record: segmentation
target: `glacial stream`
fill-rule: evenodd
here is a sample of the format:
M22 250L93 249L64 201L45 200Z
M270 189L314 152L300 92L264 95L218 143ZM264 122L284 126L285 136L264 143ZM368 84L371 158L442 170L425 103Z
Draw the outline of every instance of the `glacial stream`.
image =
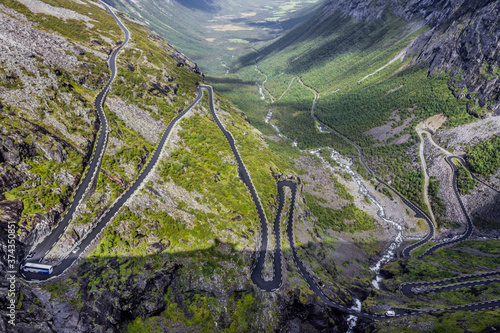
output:
M347 319L347 324L348 322L349 327L346 333L353 333L353 329L356 325L358 320L358 317L353 315L349 315ZM359 299L355 299L355 304L350 308L358 312L361 312L362 304L360 300Z
M359 176L351 168L347 161L346 162L337 151L333 150L330 157L355 180L358 185L359 192L365 196L378 207L377 215L384 221L394 226L397 231L397 236L391 244L384 255L378 260L376 264L369 268L376 273L375 278L372 282L373 286L377 289L380 289L380 282L384 279L380 273L380 269L382 265L390 261L395 256L395 250L403 243L402 232L402 227L397 223L391 220L386 217L384 208L381 204L368 190ZM358 317L351 315L346 318L349 326L348 333L353 333L353 328L357 325ZM310 151L311 153L319 158L324 166L333 170L333 168L320 154L320 149L315 149ZM361 310L361 302L359 299L355 299L355 304L350 308L360 312Z
M377 215L384 221L394 226L397 231L397 235L394 240L386 251L386 253L378 260L376 264L369 268L376 273L376 278L371 282L376 289L380 289L380 282L384 279L380 274L380 270L381 266L390 261L395 256L395 250L403 243L402 231L402 227L397 223L387 218L384 208L381 204L367 189L358 174L353 171L347 163L342 160L342 156L337 151L333 150L331 156L332 159L342 168L351 175L358 185L360 193L367 197L373 203L378 207ZM317 154L319 156L319 150ZM324 163L328 163L325 160Z
M269 124L270 125L274 128L277 133L279 137L284 138L284 137L281 133L280 129L274 124L270 121L272 117L273 113L272 109L271 111L270 109L267 114L265 119L265 123Z
M267 114L264 122L272 126L275 130L280 138L282 138L290 140L290 139L283 135L278 127L270 121L272 117L273 113L272 109L271 111L270 109ZM292 142L292 146L294 147L298 147L298 142L294 140Z
M377 289L380 289L380 284L383 280L380 270L381 266L390 261L395 255L395 251L403 243L402 229L401 225L387 218L385 211L382 205L368 190L359 176L352 170L349 162L342 158L341 154L332 149L331 158L355 180L358 185L359 192L365 196L378 207L377 215L384 221L394 226L397 230L397 234L394 240L390 245L386 252L374 265L370 267L371 271L375 272L375 277L372 281L373 286ZM281 138L286 138L281 132L279 128L274 124L270 122L273 114L272 110L269 110L265 119L265 122L271 125L276 131ZM324 166L332 170L333 168L320 154L320 148L308 151L319 158ZM353 333L353 330L357 323L358 317L349 314L347 321L349 326L348 333ZM361 313L362 304L359 299L354 299L355 303L351 308ZM317 127L322 131L329 132L329 129L323 127L319 121L314 116L312 112L313 118L321 125ZM297 142L293 141L292 145L297 147Z

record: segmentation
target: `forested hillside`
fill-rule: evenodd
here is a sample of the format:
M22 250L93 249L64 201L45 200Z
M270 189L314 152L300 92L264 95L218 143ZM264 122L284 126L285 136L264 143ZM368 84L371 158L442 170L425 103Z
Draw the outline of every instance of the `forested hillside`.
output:
M500 49L500 1L375 0L281 1L109 0L104 3L92 0L3 0L0 7L0 278L14 282L0 284L0 332L415 332L479 332L498 329L498 282L500 222ZM74 199L91 164L104 123L108 126L95 176L86 186L81 201ZM66 260L74 260L65 272L46 276L25 270L30 258L56 269ZM73 204L78 206L61 234L54 233ZM123 46L116 59L116 77L107 89L114 51ZM53 236L54 242L46 252L33 250ZM109 221L95 234L100 222L111 210ZM433 284L452 284L444 293ZM255 270L261 258L264 262L262 271ZM14 310L16 326L8 321ZM126 197L114 213L118 199ZM284 181L294 186L279 187Z
M369 157L369 163L377 172L393 182L398 190L415 202L423 206L421 186L413 186L424 181L418 165L417 152L418 138L413 128L420 122L439 113L447 118L442 129L455 127L477 121L480 117L496 115L500 102L498 89L499 63L498 54L498 20L492 15L499 10L497 1L468 2L454 1L436 11L434 4L398 0L392 5L377 5L369 0L353 4L348 1L330 1L295 28L278 39L238 59L239 69L235 70L234 79L229 76L213 78L213 82L243 109L258 128L270 134L263 121L269 109L273 110L272 122L280 128L285 136L298 142L300 148L331 146L345 153L353 153L345 141L330 133L319 133L311 113L315 91L319 96L313 112L321 122L360 145ZM265 82L266 100L260 98L255 82ZM498 132L487 130L486 140ZM389 157L395 162L386 163ZM276 101L269 104L272 96Z
M346 317L321 304L293 265L290 243L283 241L287 275L285 286L275 293L268 293L256 288L250 279L260 232L255 206L240 176L228 143L209 112L209 104L206 94L178 123L171 134L163 156L138 192L130 198L99 236L80 254L82 243L91 234L99 220L144 171L169 123L195 100L198 85L203 79L200 68L149 27L120 12L115 13L130 33L130 39L117 56L117 73L104 103L104 111L109 130L101 164L68 226L46 254L32 253L37 244L43 243L57 227L67 212L92 157L101 126L96 109L96 98L110 76L109 55L124 42L123 32L105 7L100 2L62 0L30 1L3 1L0 7L2 50L0 57L0 130L0 227L2 278L15 274L13 298L1 298L0 331L55 332L122 331L139 332L154 331L273 331L287 325L311 326L302 317L315 316L314 326L340 330L346 327ZM294 241L306 264L315 267L315 276L321 278L325 291L340 304L351 306L357 294L365 294L372 274L363 264L388 245L392 236L390 232L374 236L368 233L384 228L376 221L376 207L355 194L355 182L338 169L325 169L320 159L277 142L269 142L250 124L246 115L216 91L214 108L233 138L254 184L268 220L272 221L277 209L276 180L307 178L297 196L297 210L294 215L298 227ZM34 255L43 255L43 263L57 267L61 261L79 252L75 265L56 278L43 283L34 278L28 281L19 265ZM337 250L354 252L360 261L344 262L343 257L323 256ZM346 230L358 243L339 246L335 232ZM319 219L311 214L311 209L336 215L334 219L316 224ZM16 305L15 327L8 323L6 316L11 299ZM15 226L15 251L7 246L10 225ZM273 276L273 268L268 257L265 274ZM348 280L339 273L344 269L355 272ZM8 268L8 254L14 255L16 264ZM1 285L2 295L7 295L7 285ZM364 223L355 223L360 216Z

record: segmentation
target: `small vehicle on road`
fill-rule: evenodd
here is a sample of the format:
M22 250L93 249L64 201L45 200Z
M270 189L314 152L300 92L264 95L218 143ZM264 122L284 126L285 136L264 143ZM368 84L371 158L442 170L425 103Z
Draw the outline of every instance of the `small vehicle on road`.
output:
M71 252L73 253L77 253L79 251L80 247L78 246L74 248Z
M31 263L26 263L21 269L26 272L30 272L34 273L45 274L49 275L52 274L53 268L54 267L50 265Z
M33 257L35 253L36 252L31 252L31 254L30 252L26 258L27 259L29 259Z
M394 317L395 315L395 311L391 310L387 310L389 311L386 311L385 316L390 317Z

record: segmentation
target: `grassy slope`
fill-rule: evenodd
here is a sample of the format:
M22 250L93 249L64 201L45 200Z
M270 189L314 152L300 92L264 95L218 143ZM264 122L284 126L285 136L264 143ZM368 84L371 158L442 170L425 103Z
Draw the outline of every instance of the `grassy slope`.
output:
M176 209L194 218L190 225L166 212L147 209L138 214L126 208L118 215L112 226L104 232L103 240L93 253L82 265L92 268L73 280L45 287L54 295L80 309L84 306L80 298L68 291L75 290L80 294L105 290L112 292L119 290L122 297L129 286L124 284L128 278L143 272L144 266L150 264L151 274L182 261L185 266L183 273L188 278L223 276L227 289L233 288L236 277L246 279L242 273L251 266L248 252L235 250L253 250L258 232L256 213L247 189L238 179L236 167L231 163L229 146L207 112L208 107L206 98L202 103L205 113L183 121L180 136L184 144L172 153L171 158L160 162L160 183L170 181L187 190L200 193L199 201L213 211L206 213L190 207L178 196ZM168 123L194 96L198 76L170 58L171 47L151 36L149 29L124 20L131 33L131 44L118 57L118 75L110 93L148 111L152 117ZM227 101L218 99L219 107L228 112L224 117L227 121L226 125L233 134L271 221L276 185L269 168L288 175L291 170L287 163L266 148L266 144L253 129ZM28 161L34 174L40 176L43 182L37 188L30 184L23 185L28 189L17 188L6 194L9 199L22 198L25 209L23 219L37 213L46 213L35 201L43 201L42 207L58 205L60 200L52 194L52 187L60 191L61 200L67 197L69 191L52 178L62 167L81 174L84 168L80 156L70 151L67 163L60 164L44 161ZM123 178L130 182L137 176L141 166L135 164L135 175L127 178L124 168L125 164L139 159L155 147L124 124L117 116L105 108L110 121L110 137L121 141L122 147L112 154L106 153L101 167L109 175ZM56 17L31 14L28 9L15 2L5 3L27 15L31 21L43 22L42 27L48 31L54 31L68 38L74 35L77 40L85 45L92 39L102 39L101 35L84 27L63 25ZM81 215L75 224L92 222L97 214L125 189L100 173L94 195L86 201L88 211ZM180 313L174 320L212 331L214 320L207 322L206 312L213 310L215 299L201 293L192 295L186 315ZM96 25L96 29L112 30L116 33L105 35L115 41L121 38L121 32L107 12L94 6L79 5L69 1L53 1L49 3L80 12L90 13L110 26ZM247 310L253 303L252 292L241 298L232 295L234 307L230 306L231 331L240 331L248 325ZM174 95L158 96L148 90L150 83L171 84L172 77L178 91ZM108 73L103 59L86 58L92 71ZM13 131L24 125L15 120L13 115L2 115L2 125ZM168 250L161 255L149 255L156 250L150 246L156 238L169 245ZM104 277L100 272L109 262L118 260L119 270L106 270ZM93 97L100 90L98 85L85 96L87 105L93 105ZM173 301L165 311L169 316L177 306ZM70 114L61 107L60 117L63 121ZM122 225L129 225L132 232L120 233ZM127 64L135 66L134 72L124 69ZM83 87L73 83L75 90L82 91ZM25 140L47 140L28 136ZM148 106L158 107L158 113L153 112ZM217 310L208 316L216 316Z
M249 285L247 272L252 263L249 254L255 247L256 236L260 230L255 209L247 189L238 177L237 168L231 161L232 155L228 144L208 112L208 101L205 96L197 109L202 111L181 121L179 135L182 141L177 148L169 152L169 157L161 161L157 170L162 181L152 186L161 188L163 182L172 182L195 195L201 195L197 201L210 209L208 213L192 207L180 197L175 198L178 208L194 218L188 225L184 219L174 218L167 212L152 208L144 208L139 216L125 208L113 222L113 227L106 231L101 244L88 260L98 259L104 263L110 255L133 255L133 267L141 267L148 263L157 269L176 263L183 265L183 280L200 277L224 281L225 289L220 291L231 295L232 283L239 280ZM290 172L290 167L268 149L259 137L227 101L218 100L222 110L230 112L222 117L234 125L226 125L233 134L243 159L252 177L270 220L274 217L268 208L275 203L271 197L276 191L275 181L270 174L269 168L286 173ZM167 309L159 316L144 321L137 319L127 329L132 332L142 331L159 320L166 323L179 322L202 331L212 331L216 320L223 314L216 309L221 308L220 302L209 293L201 290L179 304L179 299L167 298ZM242 299L233 294L228 314L233 322L227 330L232 332L247 326L248 318L240 313L250 311L255 301L254 295L245 291ZM169 243L169 247L159 255L150 256L151 237ZM116 233L120 225L128 225L137 232L127 233ZM125 279L141 271L133 269L120 276ZM230 244L231 251L227 254L219 244ZM120 289L118 278L112 277L113 284ZM159 228L153 229L148 226L156 222ZM141 192L153 198L154 194L147 191ZM244 129L248 134L242 135ZM137 234L142 235L138 241ZM183 290L182 284L179 291Z
M214 85L233 99L237 105L245 111L253 124L266 133L273 133L272 129L262 121L269 109L274 110L273 121L285 135L297 140L302 148L329 145L346 153L352 153L341 144L332 142L328 134L318 134L309 115L313 97L310 91L295 82L281 99L272 104L261 101L255 81L261 84L265 78L253 69L256 60L259 69L268 76L266 87L277 100L286 90L294 77L300 76L303 82L320 93L316 114L320 120L362 146L372 167L407 197L423 206L421 195L422 176L415 159L408 152L413 150L418 141L413 129L418 122L438 113L444 113L449 119L446 126L451 127L475 120L467 114L465 102L456 99L447 87L448 76L444 73L428 74L425 69L417 66L408 67L408 62L396 61L371 76L376 70L387 64L419 34L428 28L424 27L417 30L387 11L381 20L370 23L353 21L337 12L322 22L314 17L278 40L242 58L240 70L231 76L213 78ZM498 317L492 312L484 311L470 315L470 320L460 323L461 312L438 318L427 316L423 320L434 322L436 332L442 329L459 331L468 326L477 331L496 321ZM369 129L387 123L392 113L396 110L402 119L392 127L400 126L406 118L414 117L405 130L382 145L363 133ZM420 305L452 304L463 294L459 291L427 299ZM446 264L444 259L438 264L431 264L432 271L441 272L436 278L456 273L457 269ZM484 297L496 297L491 286L484 289L478 297L467 298L467 302L473 302ZM490 152L492 144L476 149L475 154L489 154L490 162L497 157ZM409 135L406 144L389 145L393 140L405 134ZM442 250L438 255L459 259L453 250ZM420 269L412 266L407 274L413 274L408 280L414 280ZM380 304L386 301L374 297L369 301ZM478 264L489 260L479 255L476 259ZM418 262L416 267L425 266L434 256L422 263ZM480 318L485 321L479 327L473 321ZM387 327L382 322L377 329L383 332ZM481 269L494 269L491 262ZM480 243L471 242L463 246L475 246ZM466 272L479 268L473 265Z
M181 187L201 194L200 202L213 210L209 214L189 206L179 198L175 209L194 217L190 224L167 212L146 208L138 214L126 208L117 217L112 226L104 232L103 240L93 253L82 265L90 269L67 282L46 286L54 295L80 308L86 305L74 296L90 292L106 291L125 293L128 286L125 282L143 272L144 265L150 265L152 273L180 262L184 265L182 273L187 279L200 277L223 279L229 290L236 279L246 279L245 271L252 265L247 250L254 250L258 229L254 208L246 189L238 179L235 166L225 160L230 151L220 132L206 114L183 121L180 137L185 144L172 153L172 158L159 164L161 183L171 181ZM169 56L171 50L167 44L150 37L149 29L124 20L132 35L130 44L118 57L118 75L110 93L150 113L152 117L168 123L181 107L194 97L195 82L200 78L183 67L178 67ZM107 151L103 160L102 168L106 173L99 174L95 193L85 201L87 209L78 218L75 224L89 223L125 189L105 175L119 177L131 183L141 168L137 162L155 147L126 125L117 116L105 108L110 121L110 139L120 140L123 145L112 154ZM217 101L220 108L228 113L224 115L227 128L233 133L243 158L259 193L269 220L272 220L276 184L269 168L286 175L295 173L290 164L290 153L298 154L287 146L287 154L280 157L267 148L267 144L231 104L220 97ZM189 309L185 309L186 325L197 325L213 331L213 321L198 320L197 314L212 309L213 299L202 293L194 294L189 300ZM232 320L230 330L241 331L247 324L247 310L252 309L252 293L248 293L242 298L234 298L235 307L229 309ZM31 15L27 9L13 2L11 6L26 13L33 21L43 21L47 31L54 31L70 39L73 27L63 25L56 17ZM51 4L86 13L112 23L105 10L93 6L89 7L68 1L51 1ZM175 96L159 97L148 91L150 83L169 84L165 72L179 87ZM27 199L46 200L48 205L55 205L52 197L41 191L28 191L23 199L28 215L42 212ZM101 34L82 28L74 33L79 43L89 47L91 39L102 40ZM103 60L93 57L87 51L85 60L89 63L91 72L108 73ZM51 172L62 167L48 164L44 168L36 165L32 170L41 176L53 177ZM113 28L97 25L95 29L112 30L110 47L121 38L121 32L115 24ZM155 254L154 244L157 239L170 246L161 254ZM86 94L86 102L90 106L101 85L97 85ZM125 165L134 160L134 174L126 176ZM118 270L108 270L103 276L101 268L118 263ZM84 164L70 153L71 160L76 159L78 171L83 172ZM13 190L9 195L9 199L21 198L19 191ZM305 283L297 274L301 290L307 290ZM177 299L168 305L167 314L176 306ZM61 120L69 115L61 106ZM81 92L85 88L73 83L74 89ZM158 113L153 112L149 106L158 106ZM130 228L126 233L120 232L125 225ZM134 72L124 68L128 65L135 67ZM179 315L178 321L184 322L183 315ZM274 148L280 143L269 142ZM71 169L73 164L61 166ZM177 292L184 292L180 284ZM88 129L88 136L92 135L92 129ZM227 244L231 249L227 255ZM203 107L208 108L204 100Z
M206 72L223 74L227 69L221 65L221 61L229 65L233 58L251 50L251 42L266 41L275 37L278 33L288 29L301 21L316 0L295 0L287 1L279 0L271 3L263 0L253 0L245 3L241 3L230 0L218 0L207 2L200 2L182 1L176 2L154 1L141 1L139 6L124 0L109 0L112 5L129 13L136 18L142 21L147 21L154 30L199 64L202 69Z
M260 100L254 81L263 83L264 77L253 69L256 60L260 70L269 76L265 86L276 99L284 93L294 77L299 76L306 85L317 91L320 95L315 113L320 120L362 146L368 156L368 160L379 174L394 182L397 189L417 203L422 203L421 186L407 186L411 182L422 182L423 178L412 156L406 153L418 142L413 128L420 120L441 112L449 117L448 126L453 126L471 121L464 102L456 100L447 87L445 74L435 74L428 76L426 71L417 67L407 67L407 63L397 60L388 64L397 55L420 33L427 27L420 28L397 17L388 8L381 19L371 22L354 21L338 12L319 21L319 13L276 41L240 59L241 67L235 76L243 81L229 89L227 77L213 79L217 88L231 90L227 94L232 98L239 92L254 92L252 96L238 97L234 102L245 111L258 128L266 128L262 121L268 109L276 110L274 121L286 136L297 140L301 148L331 146L345 153L353 153L345 142L331 134L318 134L308 111L312 107L313 94L295 82L281 100L273 104L266 104ZM369 129L387 123L395 110L402 119L392 127L400 125L409 117L415 117L404 131L388 141L388 143L405 134L410 135L405 144L374 146L377 142L363 133ZM384 161L390 156L399 162L388 165ZM384 69L376 71L386 65Z
M87 152L88 147L79 145L56 128L51 126L51 122L44 120L48 114L64 125L69 134L80 136L91 142L93 138L93 123L88 124L73 110L77 108L85 110L93 121L94 116L92 108L93 100L99 89L99 85L105 78L108 73L105 62L88 51L84 56L78 56L80 61L85 61L87 66L71 72L49 66L43 58L36 57L39 76L43 78L55 73L58 81L58 86L49 88L46 99L38 101L41 105L35 117L29 110L7 105L10 115L2 115L1 123L9 131L27 131L20 143L24 142L28 144L53 142L49 135L41 133L35 134L28 131L34 127L25 123L23 118L42 127L73 145L76 149L65 149L68 156L68 160L61 162L46 160L43 154L32 159L24 158L22 160L31 166L30 173L39 179L33 182L33 178L27 182L5 194L8 199L21 199L23 203L22 222L29 231L31 227L31 222L35 214L43 214L49 212L70 198L73 190L59 181L56 177L65 170L78 179L84 170L83 157ZM54 32L68 38L76 44L80 43L98 49L95 45L89 45L90 40L96 39L101 41L105 37L117 40L117 33L121 32L116 24L108 19L108 14L103 10L93 7L85 7L93 16L97 20L93 29L88 29L82 21L74 20L65 21L50 15L32 13L27 7L15 1L3 1L2 5L9 7L26 16L29 21L37 23L39 29L49 32ZM63 4L75 10L74 3L59 1L46 1L53 5ZM80 84L75 80L82 77L86 78L85 84ZM71 95L70 102L59 96L65 94ZM96 31L102 30L102 34ZM37 98L34 94L31 98Z
M249 263L241 254L224 255L222 250L212 249L210 242L215 236L205 223L206 216L179 203L180 208L195 216L195 228L188 228L166 214L145 210L143 216L135 215L124 209L113 225L117 228L121 222L134 222L137 229L152 234L157 233L146 225L157 220L160 225L159 234L171 242L171 247L164 253L168 257L152 256L145 260L148 251L146 239L132 249L129 243L134 241L134 234L123 236L111 228L106 231L105 239L89 260L104 266L107 262L107 257L126 254L135 256L132 267L124 261L118 272L110 270L109 275L93 280L92 288L114 288L123 284L126 279L150 262L156 270L174 259L168 255L173 252L180 257L187 256L189 264L186 269L207 276L220 275L226 277L240 274L243 267L248 267ZM249 236L250 244L245 239L247 230L241 229L244 224L254 229L256 225L252 218L251 203L241 183L235 177L234 167L225 163L214 165L214 148L228 152L220 133L205 116L198 116L184 122L185 129L180 135L193 154L186 154L186 147L175 152L178 161L165 163L161 166L164 177L184 187L194 186L183 178L186 174L197 181L198 187L192 189L203 193L207 205L214 206L219 200L224 209L215 214L221 218L216 224L216 228L228 243L244 243L251 246L255 237ZM138 89L119 81L113 89L115 94L128 101L143 107L149 104L160 104L162 108L161 118L167 123L175 113L176 109L193 96L195 77L174 66L174 62L162 60L166 54L156 53L161 45L149 42L145 28L126 22L133 35L141 37L136 40L136 46L146 52L151 51L155 56L151 58L151 65L143 64L143 70L132 73L123 70L124 62L119 63L120 75L128 80L122 82L144 81L148 74L158 76L159 68L166 66L181 83L180 98L175 101L174 108L163 100L149 95L139 101L127 92ZM273 166L282 171L287 171L289 166L264 147L261 141L252 136L245 136L229 126L242 148L242 155L252 176L265 206L272 201L270 197L275 191L275 183L269 173L269 167ZM204 327L207 331L212 329L212 316L206 312L213 307L214 299L202 294L193 296L188 307L187 316L178 311L176 303L166 294L169 304L164 316L175 314L174 320ZM108 171L124 176L119 168L114 168L121 158L132 159L145 154L141 147L145 142L138 134L126 128L117 121L116 129L131 131L120 137L126 142L129 153L125 156L108 156L103 166ZM245 314L252 313L253 297L251 293L242 298L234 300L233 314L235 325L232 330L244 329L247 321ZM295 111L307 114L306 105L312 103L311 92L303 101L297 96L302 89L299 85L293 87L292 93L277 104L283 114L291 106L299 105ZM98 190L102 195L111 186L114 190L113 196L117 196L122 190L100 174ZM74 34L76 39L88 32L68 31L55 20L51 27L67 37ZM229 176L220 183L211 183L211 177L216 171ZM235 269L224 271L217 265L221 259L236 265ZM236 126L246 126L234 109L230 115ZM230 209L245 214L244 222L232 220L236 213L230 213ZM129 52L125 55L135 63L139 63L140 54ZM214 193L228 193L239 192L239 197L224 196L220 197ZM280 85L284 87L296 73L292 71ZM213 148L203 144L202 136L211 140ZM133 323L140 332L141 319ZM279 82L277 77L271 77L270 88L274 82ZM200 122L207 133L199 133ZM230 234L220 232L229 228L234 228ZM179 174L178 163L184 169L183 174ZM68 6L76 6L71 2L60 2ZM271 88L272 93L278 93L283 90ZM256 117L253 112L245 110L250 117ZM382 65L394 52L380 61ZM115 41L120 36L116 26ZM102 10L98 10L98 15L106 15ZM268 165L259 162L268 160ZM224 110L231 110L226 104ZM268 207L266 214L271 215Z
M390 289L396 291L401 282L412 281L429 281L493 270L497 268L500 261L498 246L498 240L489 240L485 241L467 241L446 249L442 249L427 257L422 260L410 259L403 259L387 264L384 269L395 275L384 282ZM385 323L377 323L375 332L409 332L422 331L422 326L418 327L421 322L425 327L426 332L479 332L493 324L498 323L499 317L498 309L484 311L474 312L462 312L442 313L445 315L426 315L413 318L408 320L400 319ZM450 292L420 295L405 301L405 306L411 308L436 308L468 304L476 302L482 302L499 298L498 283L493 283L477 287L460 289ZM386 303L396 306L400 306L400 301L393 301L387 292L380 292L370 296L364 303L363 307L369 309L375 309L376 304Z

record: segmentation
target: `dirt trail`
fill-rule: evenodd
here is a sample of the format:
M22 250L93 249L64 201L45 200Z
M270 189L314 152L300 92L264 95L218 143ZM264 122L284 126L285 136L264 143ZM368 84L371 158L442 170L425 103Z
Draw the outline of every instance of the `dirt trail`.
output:
M420 139L419 152L422 168L424 175L424 184L423 195L425 204L426 204L430 214L430 217L436 226L436 222L432 209L428 196L428 192L429 178L427 171L427 167L424 154L424 138L422 134L422 129L418 128L418 126L415 128Z

